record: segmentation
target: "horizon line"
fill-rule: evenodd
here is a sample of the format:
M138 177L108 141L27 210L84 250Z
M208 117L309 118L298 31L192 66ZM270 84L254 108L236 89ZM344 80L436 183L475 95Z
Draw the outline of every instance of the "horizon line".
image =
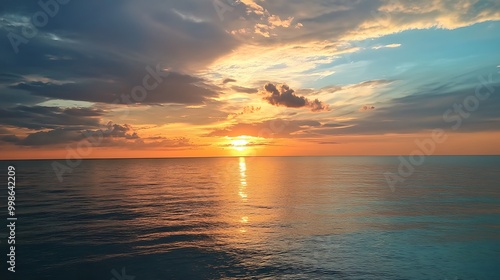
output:
M267 157L401 157L399 156L405 157L412 156L408 154L409 155L302 155L268 156L190 156L168 157L115 157L89 158L69 159L72 160L120 160L143 159L182 159L223 158L239 158L244 157L244 158ZM490 156L495 157L500 155L500 154L441 154L436 155L424 155L424 157L467 157ZM52 160L56 161L63 160L69 160L66 158L19 158L17 159L0 159L0 161L47 161Z

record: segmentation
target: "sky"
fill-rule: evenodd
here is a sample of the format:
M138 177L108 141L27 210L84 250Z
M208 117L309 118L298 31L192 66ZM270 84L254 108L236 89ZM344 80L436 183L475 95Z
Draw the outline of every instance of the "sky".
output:
M291 0L119 0L43 0L39 1L3 1L0 6L0 159L167 157L245 156L410 155L421 153L428 155L500 155L500 2L495 0L323 0L313 1Z

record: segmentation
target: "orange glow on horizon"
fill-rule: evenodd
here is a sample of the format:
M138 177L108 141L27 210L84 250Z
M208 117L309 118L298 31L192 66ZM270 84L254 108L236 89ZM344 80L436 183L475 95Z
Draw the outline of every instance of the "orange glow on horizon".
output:
M415 139L426 139L431 134L425 133L401 135L353 135L337 136L332 144L321 144L310 141L302 141L294 139L277 138L275 139L246 136L215 138L201 140L196 143L209 144L183 148L169 149L158 148L154 149L129 149L121 147L91 147L88 154L80 154L73 144L69 150L64 147L56 147L48 149L30 149L26 148L20 149L14 145L9 146L0 154L0 159L6 160L13 159L50 159L75 160L83 158L151 158L190 157L223 157L232 156L236 157L265 156L338 156L361 155L408 155L418 148L415 143ZM500 155L500 147L497 143L500 133L496 132L483 132L481 133L448 133L449 138L445 143L437 145L433 155Z

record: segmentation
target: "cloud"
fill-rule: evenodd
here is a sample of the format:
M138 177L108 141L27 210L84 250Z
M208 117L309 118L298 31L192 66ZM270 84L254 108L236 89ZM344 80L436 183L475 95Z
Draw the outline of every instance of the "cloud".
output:
M294 94L294 90L290 89L287 85L283 85L277 86L271 83L269 83L264 86L265 91L271 95L262 98L270 104L276 106L282 106L292 108L300 108L305 107L310 108L312 112L328 111L330 106L316 99L312 101L302 96L298 96Z
M324 145L336 145L340 144L339 142L331 141L324 141L320 142L317 142L317 144Z
M250 94L259 92L258 91L258 89L254 88L250 88L238 86L232 86L234 87L230 87L234 90L238 92L246 93Z
M215 87L206 83L204 79L185 74L171 72L168 76L163 77L156 81L152 77L149 82L150 83L157 86L147 91L143 86L139 93L133 92L134 88L142 85L142 78L137 80L136 84L126 81L122 78L122 82L110 81L87 81L58 84L47 82L33 81L35 82L21 82L10 86L11 89L22 90L30 93L34 95L58 99L128 105L133 103L148 104L162 104L166 103L189 104L201 104L210 99L216 97L220 94L214 90ZM144 73L136 75L138 77L145 77L149 75L145 70ZM142 99L133 98L134 94Z
M372 47L372 49L379 50L377 49L388 48L396 48L401 46L401 44L390 44L386 45L380 45Z
M1 141L9 143L18 143L22 140L20 139L15 135L5 135L0 138Z
M177 137L175 138L162 138L158 141L149 141L147 142L141 139L142 140L135 141L132 145L128 144L126 146L132 149L138 149L153 148L163 150L173 150L173 149L177 150L181 149L181 150L198 148L205 145L201 144L195 144L189 139L185 137Z
M135 131L134 133L132 126L128 125L129 124L122 125L110 123L108 123L107 126L108 127L106 130L102 130L104 137L122 138L131 139L139 139L139 137Z
M275 135L294 137L308 131L327 134L346 133L364 134L414 131L440 125L439 114L452 102L459 102L465 93L445 87L429 92L427 87L413 92L409 85L388 94L372 88L391 81L374 80L354 85L344 85L300 95L288 87L271 84L265 90L265 101L271 105L292 108L306 108L315 112L328 111L328 105L321 101L335 91L336 98L330 106L348 105L354 116L350 118L320 120L331 124L338 122L338 126L318 125L318 121L288 121L287 128L277 132L270 127L271 110L236 110L228 100L234 97L241 98L241 94L223 92L232 90L241 93L257 93L262 81L293 81L292 88L314 85L324 86L343 69L334 67L343 55L359 51L354 41L375 38L408 30L434 28L453 29L500 18L500 2L492 0L427 0L374 1L370 0L276 1L244 0L226 13L223 22L219 19L211 1L187 0L157 0L105 2L96 0L76 1L64 6L27 44L20 44L20 55L15 55L8 39L0 41L0 99L0 129L3 142L37 146L75 141L83 131L96 131L104 117L113 116L113 110L122 110L125 106L108 106L113 103L130 104L120 97L130 95L133 88L142 84L147 64L154 67L160 60L170 73L155 89L148 91L145 99L134 104L130 125L113 125L107 129L106 144L140 147L173 146L189 146L186 139L145 139L131 128L137 124L160 125L167 123L180 123L198 126L223 125L229 113L241 114L254 113L253 117L265 120L255 123L234 124L212 132L236 134L248 130L256 134L267 127ZM3 1L0 17L0 36L5 39L9 32L21 33L39 7L35 1ZM492 97L463 127L464 131L497 128L498 114L493 108L498 105L496 97ZM68 100L85 101L99 104L89 104L109 111L92 108L67 108ZM377 66L364 64L369 79L377 79ZM35 105L47 101L61 103L61 108ZM400 47L388 40L374 49ZM295 110L294 118L305 118L306 110ZM362 115L359 108L365 104L370 112ZM417 96L392 99L410 92ZM243 96L247 101L257 95ZM348 79L345 83L357 83ZM331 114L339 114L337 109Z
M57 16L49 19L49 24L38 30L38 36L19 48L25 55L34 56L39 53L63 56L72 51L77 50L76 60L72 62L85 70L89 65L84 59L94 60L106 53L105 61L117 60L114 62L127 64L140 58L145 63L164 61L174 68L183 70L202 66L235 47L239 43L221 28L220 23L211 1L186 0L181 2L173 0L162 1L156 0L146 0L142 3L126 1L107 4L97 0L89 0L84 2L61 6ZM0 25L0 30L21 34L21 25L25 20L29 21L35 11L41 10L37 3L19 2L2 3L2 17L5 23ZM13 52L9 43L1 52L6 56ZM28 62L21 58L14 58L11 62ZM62 45L66 46L62 52L56 52ZM93 20L89 23L89 14ZM73 69L72 72L83 70Z
M127 124L120 125L110 122L96 130L83 130L75 128L58 128L44 131L40 131L28 134L24 137L20 137L13 134L4 135L0 137L0 141L5 143L14 144L18 146L35 147L43 147L47 146L56 147L62 147L79 142L87 142L93 147L122 147L132 149L145 149L149 148L162 149L173 149L194 148L198 146L192 143L188 138L184 137L169 138L163 137L151 137L141 138L134 130L132 126Z
M223 84L231 83L232 82L236 82L236 80L235 79L227 78L225 80L224 78Z
M142 106L135 106L135 110L130 110L130 118L134 120L134 124L145 124L158 126L162 126L168 124L183 124L184 127L192 127L209 125L213 125L227 119L228 114L234 112L236 108L226 109L228 102L211 100L201 105L186 106L178 104L174 104L158 106L149 106L145 108Z
M39 106L28 107L28 106L22 105L10 108L0 108L0 125L5 125L36 130L47 129L51 129L69 127L87 128L99 126L100 118L105 112L99 109L89 108L66 108Z
M372 110L371 114L361 114L356 117L340 121L331 125L326 125L313 131L322 135L374 135L415 133L440 128L451 132L451 127L456 124L457 119L463 120L458 131L463 132L500 131L498 109L500 102L500 97L496 92L500 90L500 85L497 81L481 88L480 93L484 95L491 91L487 100L480 101L478 109L470 113L464 117L460 117L459 112L455 111L454 107L461 108L467 114L464 103L465 100L472 100L476 92L477 87L469 87L452 90L442 93L440 87L425 92L392 99L373 110L371 105L366 105L368 110ZM447 122L442 115L450 110ZM360 111L366 111L363 106Z
M374 110L375 110L375 107L371 105L366 105L362 106L359 110L361 112L369 111Z
M393 80L386 80L383 79L379 80L372 80L366 81L353 85L350 86L350 88L354 88L369 87L375 87L377 86L389 84L393 82Z
M243 135L266 138L278 138L295 137L295 134L316 127L321 127L321 123L313 120L293 120L281 119L266 120L261 122L249 123L239 123L220 129L216 129L207 134L206 136L219 137L237 137Z
M271 81L292 80L300 84L293 87L301 86L333 74L331 66L334 61L342 62L347 54L357 52L364 49L359 47L358 42L410 30L438 28L453 29L491 20L500 20L500 2L493 0L443 0L431 1L423 0L415 1L405 0L401 1L387 0L374 1L370 0L345 1L329 0L317 2L276 0L274 1L248 1L256 12L247 14L234 11L237 15L234 19L228 19L228 25L239 40L250 43L241 45L209 66L211 71L223 75L237 76L242 85L250 79ZM269 28L268 17L264 11L280 16L280 19L294 17L293 22L301 22L302 28L277 28L270 31L262 28ZM395 47L400 44L387 44L375 47ZM256 37L254 29L262 35ZM268 71L271 69L284 69L281 71Z
M165 1L145 0L146 5L128 1L109 3L93 0L61 6L58 15L49 19L49 24L38 30L38 34L26 43L19 46L20 55L15 55L7 36L11 32L22 35L22 27L27 26L34 12L41 9L36 3L20 2L3 3L0 15L0 37L5 38L0 45L0 96L2 100L0 107L35 104L54 99L59 101L70 100L105 103L112 104L118 99L120 104L128 104L119 99L124 95L130 95L133 88L143 84L143 79L148 73L144 68L149 65L153 68L160 62L171 70L170 75L153 90L149 91L146 99L137 103L148 105L153 104L204 104L208 100L219 97L219 93L213 82L199 78L194 73L241 44L222 27L211 1L186 0L181 2L170 0ZM43 73L38 81L26 78L35 73ZM93 18L89 22L89 14Z
M242 111L237 113L233 113L229 115L228 114L228 119L232 119L238 116L244 115L246 114L250 114L258 112L261 110L261 107L249 106L245 106Z
M234 24L235 28L232 29L231 34L256 34L266 38L272 37L278 35L273 31L279 27L285 29L292 26L299 28L303 25L299 23L292 25L295 17L289 16L285 19L276 14L273 14L262 5L265 3L258 3L252 0L241 0L246 9L245 21L246 25Z
M57 128L49 131L43 131L29 134L28 136L23 139L19 139L16 143L17 145L26 146L45 146L70 143L84 139L83 134L79 131L72 129L61 128Z

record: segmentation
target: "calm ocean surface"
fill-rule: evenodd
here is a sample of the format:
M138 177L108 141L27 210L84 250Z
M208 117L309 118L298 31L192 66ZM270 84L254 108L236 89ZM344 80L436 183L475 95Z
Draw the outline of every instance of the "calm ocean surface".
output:
M382 174L388 171L396 173L399 161L396 157L292 157L90 160L84 161L60 183L51 167L52 161L0 161L4 190L0 192L3 220L0 232L1 279L93 280L250 279L500 279L500 157L430 157L403 183L392 192ZM16 167L17 224L16 275L6 273L6 213L7 167L10 163Z

